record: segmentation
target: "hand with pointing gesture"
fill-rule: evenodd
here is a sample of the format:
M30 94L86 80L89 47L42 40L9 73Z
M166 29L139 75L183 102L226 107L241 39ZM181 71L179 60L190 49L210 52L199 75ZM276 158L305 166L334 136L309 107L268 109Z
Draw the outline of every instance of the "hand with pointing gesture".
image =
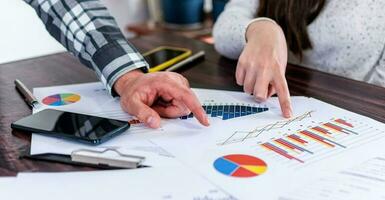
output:
M121 105L124 111L134 116L151 128L160 128L160 117L173 118L188 115L191 111L201 124L208 126L209 122L205 112L202 107L197 98L190 88L187 80L182 75L171 72L158 72L145 74L138 70L135 70L127 73L117 80L114 86L115 91L121 96Z
M243 86L246 93L252 94L257 102L262 102L276 93L278 96L282 112L284 117L291 117L292 113L289 90L285 77L285 73L288 55L285 36L281 28L276 24L269 21L256 21L249 25L246 33L247 43L242 53L241 53L236 71L236 76L237 84Z

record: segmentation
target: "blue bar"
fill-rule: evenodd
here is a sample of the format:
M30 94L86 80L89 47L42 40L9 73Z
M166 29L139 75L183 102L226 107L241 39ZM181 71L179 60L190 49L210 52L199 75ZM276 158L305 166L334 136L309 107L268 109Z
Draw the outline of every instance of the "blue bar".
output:
M236 106L230 105L229 112L230 113L234 113L234 107Z
M240 112L240 107L242 107L238 105L236 106L235 107L235 112Z
M229 106L227 105L225 106L224 107L224 111L225 113L229 111Z
M212 110L211 117L217 117L217 111L218 107L216 106L212 106Z
M258 113L259 111L260 110L256 107L252 107L252 112L254 113Z
M214 105L213 107L212 105L212 111L217 111L218 110L218 106Z
M211 114L212 106L207 106L206 114L207 112L207 114Z
M229 113L229 119L235 118L234 117L234 113Z
M246 106L241 106L241 112L246 112Z
M235 108L235 117L240 117L241 116L241 112L239 111L241 110L240 107L242 106L237 105Z
M214 117L218 116L217 115L218 106L214 105L213 107L212 105L212 112L211 116Z
M252 114L252 107L248 106L246 108L247 112L247 116L248 115Z
M218 116L223 116L223 114L224 106L219 106L218 109Z
M223 106L219 106L218 109L218 116L222 116L223 114Z
M246 110L246 106L241 106L241 116L246 116L247 114Z

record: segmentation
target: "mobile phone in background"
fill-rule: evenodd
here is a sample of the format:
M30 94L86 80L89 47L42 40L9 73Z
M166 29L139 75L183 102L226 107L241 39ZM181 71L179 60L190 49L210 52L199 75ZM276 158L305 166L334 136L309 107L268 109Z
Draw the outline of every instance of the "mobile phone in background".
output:
M164 70L173 65L185 59L191 55L191 50L183 48L169 47L165 46L161 46L143 54L145 59L149 65L150 67L149 71L152 72L160 71Z

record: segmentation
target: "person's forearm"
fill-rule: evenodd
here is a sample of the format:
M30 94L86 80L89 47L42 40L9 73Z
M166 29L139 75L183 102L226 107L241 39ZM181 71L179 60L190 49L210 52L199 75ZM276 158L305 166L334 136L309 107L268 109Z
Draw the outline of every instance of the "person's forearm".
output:
M254 36L258 36L258 32L263 31L269 30L273 35L273 33L277 34L277 33L281 34L285 34L284 33L282 29L277 23L272 20L267 20L268 18L265 19L263 18L262 17L260 21L258 17L257 19L249 23L246 29L245 38L247 42L257 42L258 38ZM282 41L285 42L287 41Z
M254 18L256 13L258 0L250 0L246 1L242 0L232 0L227 4L225 11L221 14L216 23L214 27L213 34L215 42L215 47L218 52L226 57L234 59L238 59L246 43L245 38L245 33L247 28L247 24Z
M128 43L123 35L120 31L116 23L107 10L99 1L62 0L58 1L48 0L44 1L32 0L24 0L34 8L39 16L42 20L50 34L58 41L62 44L86 66L94 70L100 79L110 92L113 92L113 86L119 78L128 72L140 68L146 71L147 65L142 55L132 46Z

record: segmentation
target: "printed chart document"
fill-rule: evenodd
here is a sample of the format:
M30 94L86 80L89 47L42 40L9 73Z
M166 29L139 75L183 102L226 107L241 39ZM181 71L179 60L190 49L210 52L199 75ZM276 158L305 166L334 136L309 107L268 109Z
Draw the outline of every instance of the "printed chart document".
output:
M216 124L210 127L206 131L187 136L162 138L156 138L152 141L164 148L192 169L204 176L236 197L242 199L248 199L252 196L257 196L263 199L277 199L282 194L293 189L297 185L302 185L307 182L309 178L319 178L323 171L337 171L362 161L383 151L383 147L385 143L385 125L376 121L311 98L305 98L301 100L293 100L294 117L290 119L282 119L279 113L267 112L263 114L231 120L224 124Z
M178 137L184 135L193 135L197 132L207 129L199 124L193 115L185 116L178 119L163 119L161 128L156 130L148 128L123 111L120 106L119 99L110 96L101 83L84 84L38 88L34 88L34 94L40 102L42 106L39 110L34 109L34 112L48 108L87 114L116 119L129 121L131 125L130 129L124 133L97 147L102 148L119 148L120 151L145 151L147 154L152 152L157 155L163 155L170 157L166 150L155 144L152 139L158 137ZM195 89L194 90L205 109L210 119L211 124L219 123L237 118L265 112L269 112L280 109L274 104L258 104L250 96L240 92L229 92L215 90ZM32 135L31 154L48 153L57 153L68 154L77 149L91 148L90 146L60 139L34 134Z
M17 178L9 179L0 179L0 194L3 199L21 200L32 199L52 199L59 200L90 199L95 200L118 199L140 199L163 200L176 200L185 199L204 200L208 199L217 200L235 200L235 198L213 185L203 178L196 175L185 170L183 166L178 167L156 168L144 168L132 170L123 170L88 172L47 173L20 173Z
M257 104L250 95L239 92L232 92L215 90L193 89L211 120L211 126L207 128L199 125L192 115L184 116L179 119L162 120L162 128L156 130L148 129L120 109L118 99L111 98L100 83L84 84L34 89L34 93L42 103L44 108L52 108L133 121L133 129L97 147L115 147L129 150L138 150L162 156L153 169L167 166L167 159L180 161L183 165L184 170L199 175L238 199L249 199L255 197L266 199L292 198L291 193L312 180L319 180L327 174L332 174L365 161L368 157L376 157L383 149L385 142L385 125L369 118L342 109L315 99L303 97L292 97L292 101L294 116L289 119L283 119L277 98L272 98L263 104ZM63 140L33 134L31 153L43 153L53 151L57 153L67 153L84 146ZM366 195L380 195L377 190L372 190Z
M337 172L325 173L325 175L320 178L311 181L306 184L302 185L286 194L287 195L281 195L280 200L306 200L310 199L315 200L325 200L329 199L338 200L342 200L346 199L353 200L360 200L364 199L377 200L385 200L385 155L381 155L369 159L357 164Z
M119 98L114 98L109 94L101 83L97 82L95 83L91 83L48 87L34 88L33 92L43 107L33 112L36 112L42 109L50 108L60 110L106 117L121 120L129 120L133 118L122 110L120 106ZM234 92L217 90L199 89L193 89L193 90L209 115L215 122L215 119L223 119L225 120L267 111L273 109L280 109L268 104L259 104L253 100L252 96L239 92ZM191 116L186 116L187 118L193 118L192 114ZM183 121L185 118L181 117Z

